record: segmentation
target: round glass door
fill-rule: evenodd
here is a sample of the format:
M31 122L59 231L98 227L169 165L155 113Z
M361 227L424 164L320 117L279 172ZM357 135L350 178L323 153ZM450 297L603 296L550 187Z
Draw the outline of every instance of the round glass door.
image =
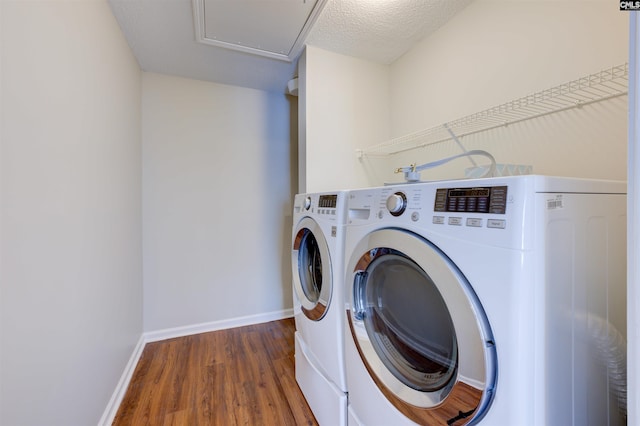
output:
M303 312L306 317L316 321L322 319L327 311L331 295L332 284L331 279L331 267L327 243L320 228L316 222L308 218L303 218L294 237L292 255L292 264L297 266L297 270L294 265L294 287L298 298L301 303Z
M432 243L414 234L399 230L380 230L370 234L356 247L349 264L353 285L350 297L349 325L359 353L377 385L394 405L411 419L422 424L464 424L477 421L483 416L491 402L496 380L496 353L488 320L472 288L457 267Z
M452 383L457 371L457 338L451 317L443 298L429 276L415 263L398 251L387 249L387 253L376 258L367 269L367 283L356 305L364 307L360 313L373 348L378 356L395 377L406 385L418 391L433 392L443 389Z

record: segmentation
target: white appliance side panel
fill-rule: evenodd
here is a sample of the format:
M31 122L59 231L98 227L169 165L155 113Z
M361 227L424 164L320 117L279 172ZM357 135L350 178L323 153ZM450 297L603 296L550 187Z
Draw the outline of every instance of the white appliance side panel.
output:
M625 325L626 260L625 253L626 197L622 195L592 194L538 194L537 203L541 211L544 240L540 242L545 254L544 284L541 289L546 317L543 327L543 348L538 348L542 357L545 378L544 423L548 425L623 425L624 419L618 407L617 398L620 382L615 380L623 370Z

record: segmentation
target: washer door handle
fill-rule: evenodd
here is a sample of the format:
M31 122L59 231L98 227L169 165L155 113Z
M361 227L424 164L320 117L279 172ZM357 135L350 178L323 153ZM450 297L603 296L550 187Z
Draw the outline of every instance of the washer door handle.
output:
M357 271L354 276L353 295L353 315L355 320L360 321L364 319L365 312L365 308L364 303L366 299L365 296L365 284L367 280L368 275L366 271Z

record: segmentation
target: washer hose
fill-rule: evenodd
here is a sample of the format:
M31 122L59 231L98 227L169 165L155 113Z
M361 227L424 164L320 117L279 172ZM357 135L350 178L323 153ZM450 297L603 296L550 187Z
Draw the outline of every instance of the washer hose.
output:
M496 175L496 164L495 159L489 152L482 150L472 150L463 153L420 165L420 166L413 165L396 169L394 173L404 173L405 179L408 182L416 182L420 181L420 172L423 170L439 166L458 158L476 155L484 156L490 159L491 163L487 171L480 177L492 177Z
M609 385L609 390L615 397L621 414L626 417L627 415L627 340L611 322L597 315L581 313L573 317L587 326L587 336L584 337L592 348L597 360L607 369L607 374Z
M594 346L597 359L607 368L609 387L610 391L615 395L620 412L626 417L627 415L627 372L626 368L627 364L626 354L627 344L625 336L620 333L609 321L599 316L591 314L588 315L582 314L582 321L586 321L588 332L589 343Z

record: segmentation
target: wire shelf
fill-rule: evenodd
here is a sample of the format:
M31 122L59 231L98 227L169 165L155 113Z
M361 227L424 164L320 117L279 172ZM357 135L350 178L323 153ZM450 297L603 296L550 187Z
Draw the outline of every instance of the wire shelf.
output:
M575 108L628 94L628 63L625 63L527 96L446 123L442 125L405 135L365 149L356 150L358 156L386 156L448 141L453 139L452 133L459 138L465 136Z

